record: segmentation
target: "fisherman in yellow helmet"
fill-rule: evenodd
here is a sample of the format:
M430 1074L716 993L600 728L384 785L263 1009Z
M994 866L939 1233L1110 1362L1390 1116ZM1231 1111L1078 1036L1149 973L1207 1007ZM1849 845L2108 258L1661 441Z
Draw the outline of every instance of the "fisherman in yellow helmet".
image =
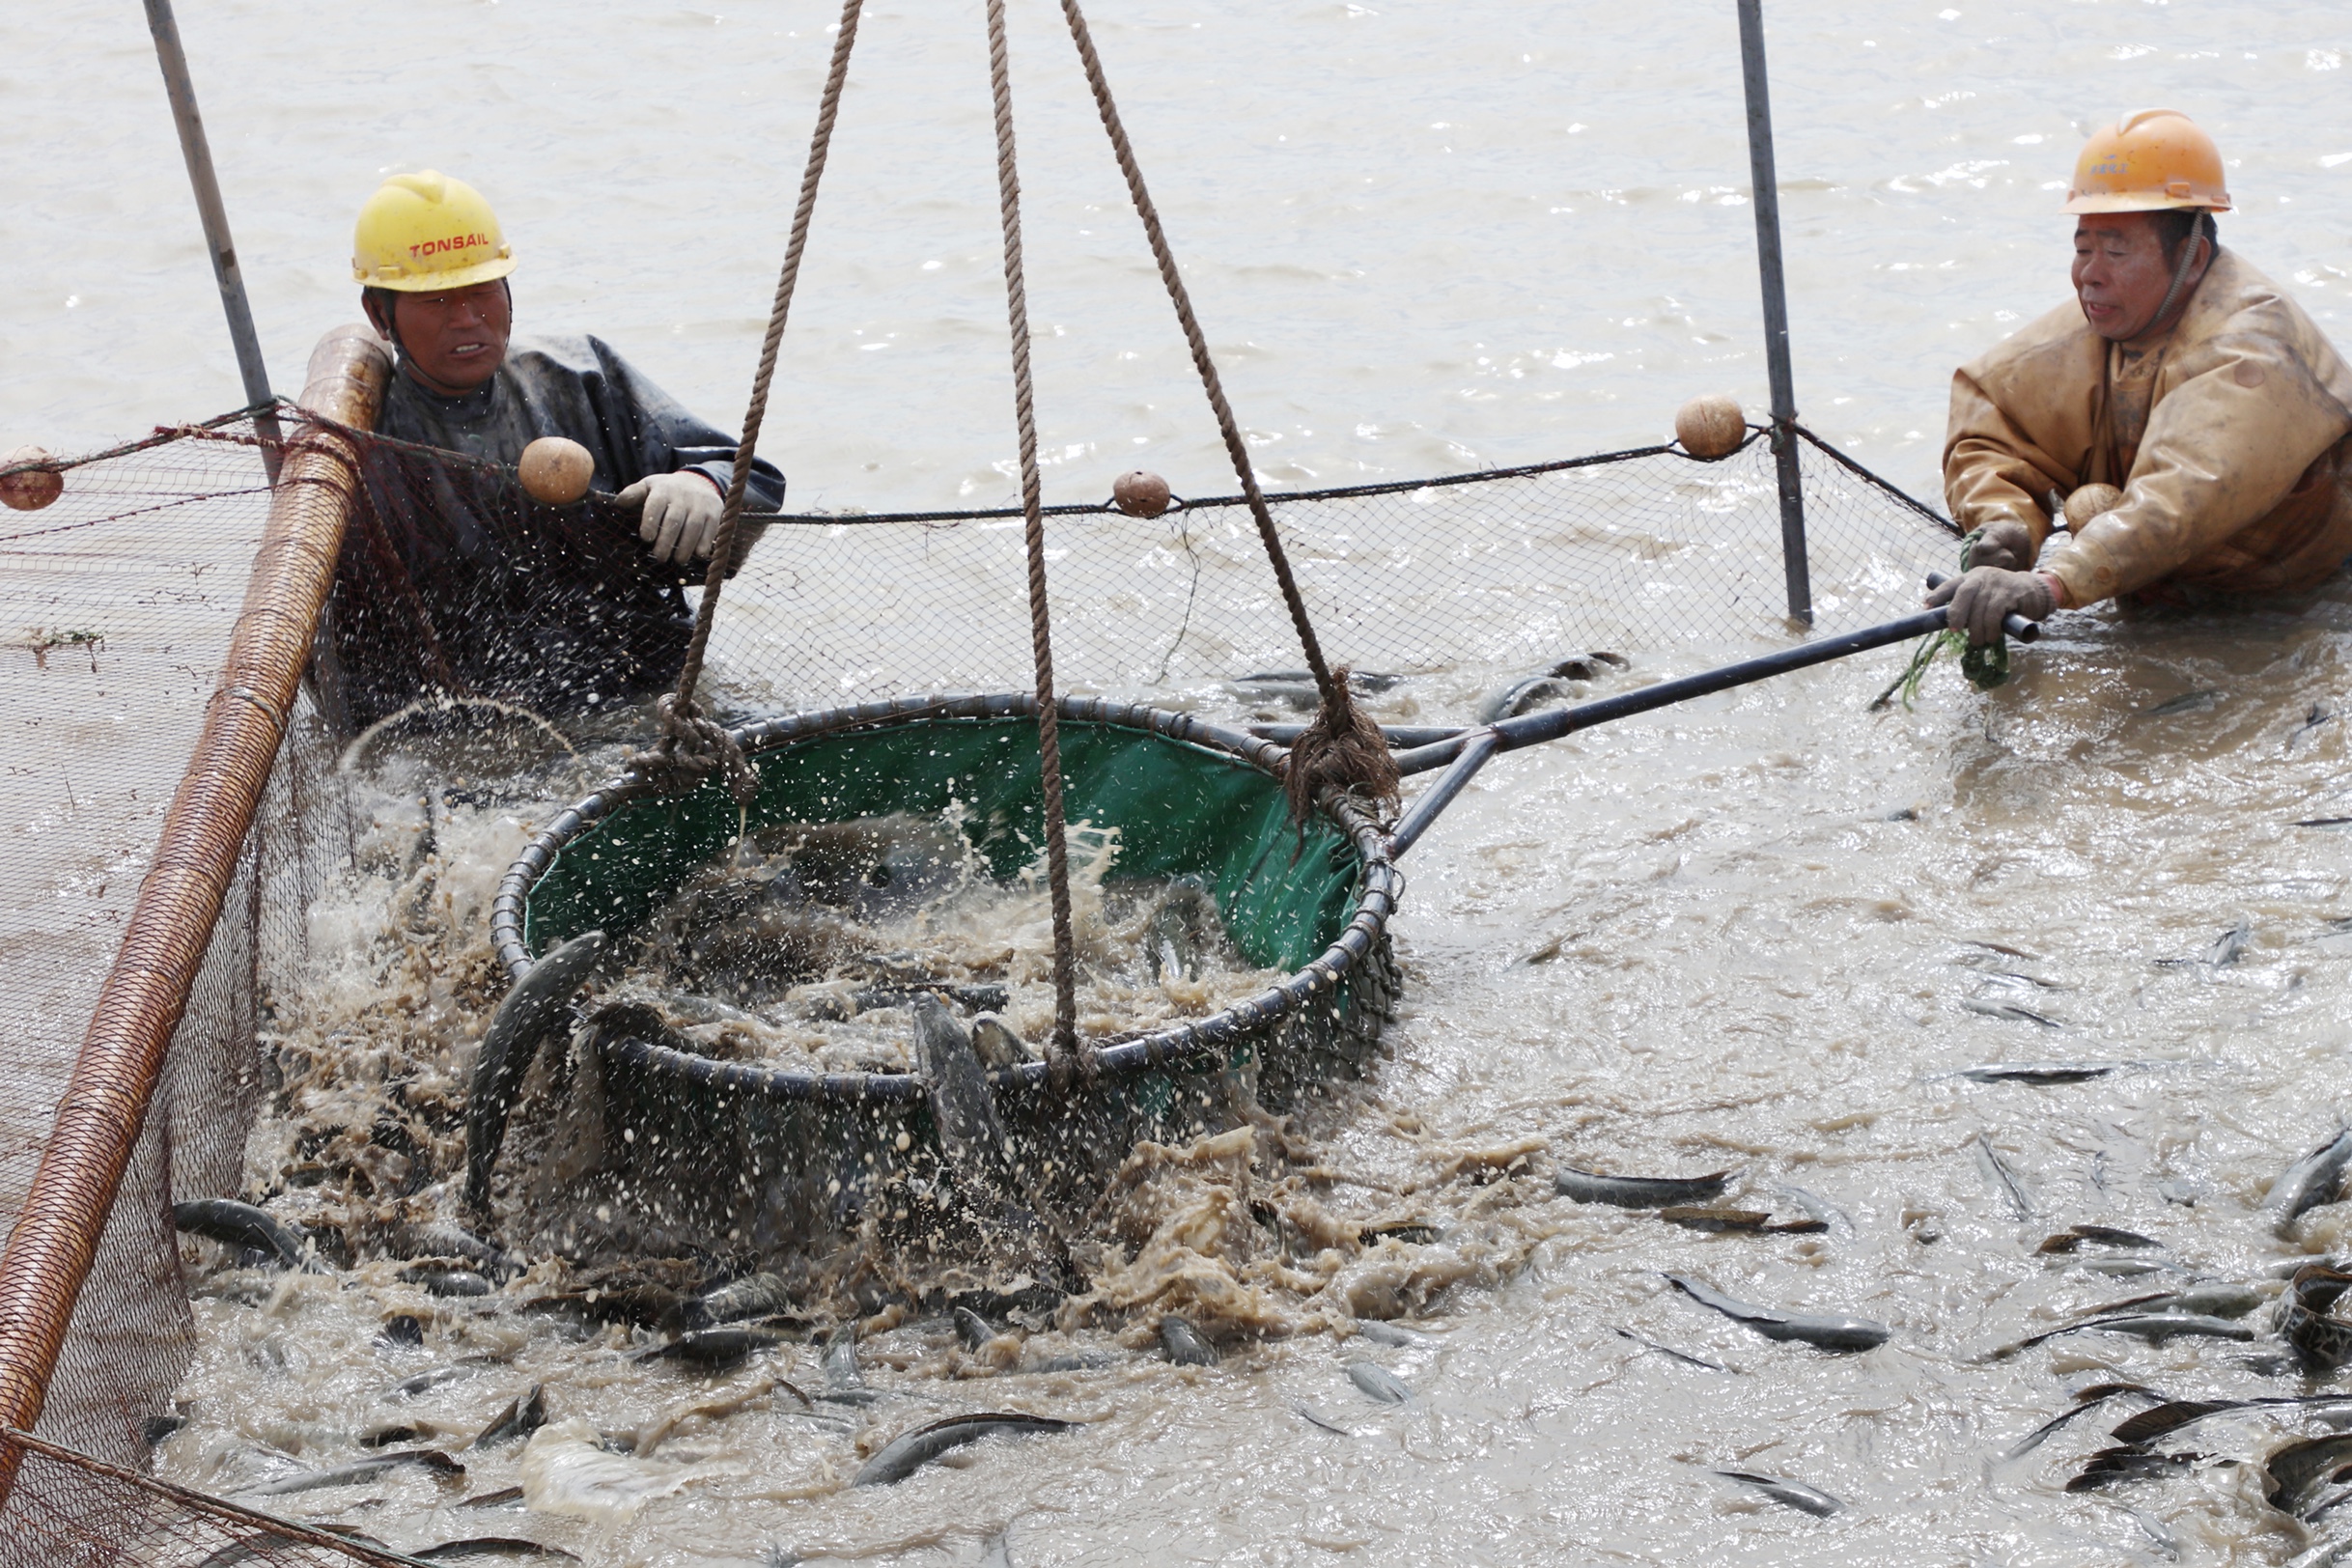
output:
M691 414L595 336L548 337L511 342L513 252L489 203L468 183L432 171L388 178L358 214L351 262L368 319L398 355L376 423L377 434L481 461L419 473L394 447L374 451L366 469L373 518L387 537L348 543L336 588L339 612L360 623L397 599L429 618L417 651L415 632L378 633L365 669L352 669L351 718L363 724L435 685L542 707L593 708L642 695L673 679L691 628L682 586L703 580L733 469L735 439ZM524 447L541 436L569 437L593 457L593 490L616 495L618 507L515 527L512 485L483 475L510 475ZM784 497L783 474L761 461L746 481L745 510L774 512ZM615 537L612 511L635 512L634 537ZM406 578L388 594L371 575ZM749 537L738 531L738 563Z
M2118 597L2128 603L2216 604L2310 590L2352 558L2352 371L2295 301L2219 240L2215 214L2232 208L2215 142L2183 114L2163 109L2134 112L2091 136L2079 160L2065 210L2075 214L2074 300L2042 316L1955 374L1944 464L1946 494L1954 520L1976 535L1968 571L1929 596L1974 643L1995 642L2007 613L2032 618ZM2065 498L2095 484L2102 505L2067 531Z

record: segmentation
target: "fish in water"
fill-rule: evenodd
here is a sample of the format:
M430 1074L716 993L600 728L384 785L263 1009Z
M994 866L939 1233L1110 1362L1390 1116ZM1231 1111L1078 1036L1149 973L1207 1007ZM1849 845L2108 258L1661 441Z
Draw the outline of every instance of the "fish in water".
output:
M1891 1330L1874 1321L1840 1315L1789 1314L1733 1299L1697 1280L1668 1273L1663 1276L1677 1289L1694 1301L1740 1323L1765 1337L1780 1341L1802 1342L1829 1351L1855 1352L1869 1350L1888 1341Z
M966 1351L978 1351L996 1336L997 1330L975 1311L966 1306L957 1306L952 1310L951 1317L959 1341Z
M668 1343L636 1353L635 1360L669 1359L715 1371L731 1367L785 1342L784 1336L753 1329L714 1328L686 1333Z
M1170 881L1147 923L1141 946L1149 974L1156 980L1198 980L1201 970L1203 954L1216 928L1217 911L1213 896L1205 881L1196 874L1186 874Z
M2083 1314L2084 1319L2113 1316L2131 1311L2148 1311L2211 1315L2226 1318L2245 1317L2267 1300L2263 1292L2252 1286L2229 1281L2209 1281L2172 1291L2126 1299Z
M939 1142L954 1169L962 1176L984 1183L992 1182L1004 1161L1006 1141L983 1067L966 1033L937 997L926 993L914 998L915 1059L928 1088Z
M2091 1455L2081 1471L2067 1482L2065 1490L2073 1495L2095 1490L2117 1481L2161 1478L2180 1472L2210 1456L2197 1453L2158 1453L2128 1443L2102 1449Z
M1696 1206L1669 1206L1657 1212L1659 1218L1687 1228L1714 1233L1784 1234L1816 1234L1830 1229L1827 1221L1808 1217L1805 1219L1773 1224L1769 1213L1720 1207Z
M400 1233L397 1246L400 1257L416 1260L462 1259L471 1263L491 1278L505 1279L521 1271L521 1266L508 1251L462 1227L445 1221L434 1220L409 1225Z
M2077 1417L2116 1397L2142 1397L2161 1399L2161 1395L2144 1386L2119 1382L2096 1385L2077 1392L2075 1405L2038 1426L2003 1453L2002 1460L2014 1460L2028 1453Z
M1990 1184L2002 1194L2018 1220L2031 1219L2034 1213L2033 1204L2021 1179L1992 1145L1987 1134L1980 1131L1975 1139L1977 1160Z
M1632 1209L1648 1209L1705 1204L1719 1196L1736 1172L1721 1171L1696 1177L1638 1177L1605 1175L1564 1165L1555 1172L1554 1185L1558 1193L1580 1202L1604 1204Z
M1806 1483L1790 1479L1736 1470L1719 1470L1711 1473L1753 1489L1774 1500L1816 1517L1829 1518L1847 1506L1842 1500Z
M972 1047L985 1065L992 1069L1010 1069L1040 1058L1031 1047L996 1012L983 1011L974 1018L970 1032Z
M483 1367L477 1363L457 1363L428 1370L402 1381L383 1396L386 1401L416 1396L452 1383L478 1375Z
M2209 709L2226 695L2218 688L2202 688L2185 693L2138 711L2139 716L2161 717Z
M1327 1416L1321 1414L1303 1402L1294 1404L1293 1408L1300 1416L1320 1429L1341 1436L1353 1436L1353 1430L1340 1425Z
M2122 1064L2115 1062L2017 1062L1985 1064L1959 1070L1950 1076L1980 1082L2019 1082L2040 1085L2072 1083L2097 1078L2114 1072Z
M2059 1331L2099 1331L2130 1334L2158 1344L2174 1337L2210 1337L2248 1343L2255 1337L2255 1331L2242 1323L2207 1314L2156 1312L2124 1314L2089 1320Z
M771 1273L759 1273L730 1280L686 1302L681 1312L682 1323L689 1329L702 1329L739 1320L767 1316L787 1310L794 1304L792 1288L784 1276Z
M1855 1233L1855 1226L1850 1217L1837 1206L1801 1187L1782 1185L1776 1189L1778 1193L1788 1198L1834 1235L1851 1238Z
M544 1386L534 1384L526 1394L512 1402L482 1430L468 1446L474 1449L490 1449L527 1437L546 1423L546 1408Z
M2297 1218L2308 1210L2334 1201L2342 1185L2346 1163L2352 1161L2352 1129L2341 1128L2329 1139L2287 1169L2273 1186L2262 1206L2273 1218L2274 1230L2284 1238Z
M2329 1372L2352 1361L2352 1322L2336 1315L2332 1309L2352 1283L2352 1275L2316 1263L2298 1269L2278 1310L2278 1329L2307 1367Z
M466 1204L477 1213L488 1213L491 1173L506 1133L508 1118L531 1063L546 1037L558 1026L606 943L602 931L591 931L575 936L541 958L516 984L498 1009L482 1041L467 1101L466 1143L467 1149Z
M1642 1347L1666 1356L1674 1360L1710 1370L1722 1372L1737 1372L1736 1368L1681 1351L1650 1339L1620 1327L1614 1330L1618 1335Z
M2094 1224L2079 1224L2066 1231L2046 1238L2035 1249L2038 1254L2072 1254L2086 1243L2128 1248L2158 1248L2164 1245L2154 1239L2130 1231Z
M172 1210L175 1230L204 1237L240 1249L240 1260L249 1255L286 1269L315 1269L319 1267L306 1250L309 1238L300 1227L278 1219L253 1205L227 1198L206 1198L173 1203Z
M315 1490L360 1484L377 1478L391 1470L411 1466L423 1469L444 1480L455 1480L465 1475L465 1468L442 1451L431 1449L417 1449L378 1455L328 1470L305 1472L245 1490L243 1497L283 1497Z
M2268 1483L2265 1499L2283 1514L2310 1519L2324 1488L2333 1481L2344 1478L2341 1471L2352 1463L2352 1435L2340 1433L2291 1442L2272 1452L2263 1463Z
M490 1295L494 1288L489 1278L474 1270L441 1263L412 1265L400 1271L399 1278L406 1282L423 1285L429 1294L445 1298L479 1298Z
M1363 1394L1379 1403L1403 1404L1413 1401L1414 1393L1410 1386L1386 1368L1368 1360L1349 1363L1347 1370L1350 1379Z
M2043 1027L2055 1029L2064 1027L2058 1021L2015 1004L1975 997L1962 997L1959 1004L1965 1009L1987 1017L2010 1021L2029 1022Z
M826 1386L821 1398L834 1404L864 1405L876 1403L886 1397L885 1391L869 1386L865 1382L857 1358L855 1323L843 1323L828 1338L821 1359Z
M511 1537L479 1537L449 1542L406 1554L411 1558L422 1561L458 1563L535 1560L565 1560L577 1562L583 1559L568 1551L527 1539Z
M1377 1319L1359 1319L1354 1323L1355 1330L1370 1342L1400 1348L1425 1348L1437 1344L1438 1340L1430 1334Z
M862 1467L852 1481L854 1486L888 1485L903 1480L924 1465L952 1450L992 1436L1024 1436L1066 1431L1080 1423L1062 1419L1017 1413L983 1413L953 1416L919 1427L893 1440Z
M1178 1365L1215 1366L1220 1361L1218 1353L1193 1325L1180 1316L1168 1315L1162 1318L1159 1328L1159 1339L1166 1360Z

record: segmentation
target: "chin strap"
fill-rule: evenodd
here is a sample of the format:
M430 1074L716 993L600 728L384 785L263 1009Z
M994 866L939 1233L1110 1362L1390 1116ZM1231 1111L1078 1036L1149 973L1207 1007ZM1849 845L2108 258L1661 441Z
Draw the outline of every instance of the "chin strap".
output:
M2180 259L2175 267L2170 287L2147 330L2154 331L2165 323L2181 293L2198 251L2198 241L2206 241L2214 254L2218 254L2218 247L2206 226L2207 220L2200 212L2199 220L2183 245Z

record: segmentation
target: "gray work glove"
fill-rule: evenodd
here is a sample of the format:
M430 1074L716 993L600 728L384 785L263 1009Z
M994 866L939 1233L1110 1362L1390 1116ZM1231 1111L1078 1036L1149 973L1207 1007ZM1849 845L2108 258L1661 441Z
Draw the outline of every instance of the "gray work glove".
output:
M2056 609L2056 594L2042 574L1978 565L1958 577L1948 579L1929 594L1924 602L1931 607L1948 604L1946 624L1950 630L1965 631L1972 646L1987 646L2002 640L2004 619L2013 612L2034 622L2045 618Z
M2022 524L2013 520L2000 520L1985 525L1970 548L1968 558L1971 567L1991 567L2021 572L2033 564L2034 550L2030 531Z
M616 502L640 502L642 507L639 534L656 561L685 562L710 557L723 511L723 498L714 484L701 472L690 470L646 477L617 493Z

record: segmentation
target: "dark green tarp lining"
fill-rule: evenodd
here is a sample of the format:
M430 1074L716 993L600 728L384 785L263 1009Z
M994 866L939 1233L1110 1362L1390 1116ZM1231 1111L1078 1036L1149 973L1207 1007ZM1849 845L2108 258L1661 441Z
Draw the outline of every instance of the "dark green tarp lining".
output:
M1252 965L1294 972L1315 958L1343 929L1352 910L1359 866L1344 835L1320 817L1308 825L1302 847L1278 782L1236 758L1137 728L1064 721L1060 730L1067 818L1120 832L1113 878L1164 878L1192 872L1210 882L1233 945ZM851 732L789 744L754 757L763 782L746 826L834 822L899 812L929 816L962 805L966 832L994 877L1010 878L1037 857L1044 836L1040 756L1035 720L1022 717L931 720ZM686 878L723 853L739 831L739 811L715 780L684 798L632 802L575 837L557 856L527 896L524 945L536 954L588 928L622 938L642 926Z

